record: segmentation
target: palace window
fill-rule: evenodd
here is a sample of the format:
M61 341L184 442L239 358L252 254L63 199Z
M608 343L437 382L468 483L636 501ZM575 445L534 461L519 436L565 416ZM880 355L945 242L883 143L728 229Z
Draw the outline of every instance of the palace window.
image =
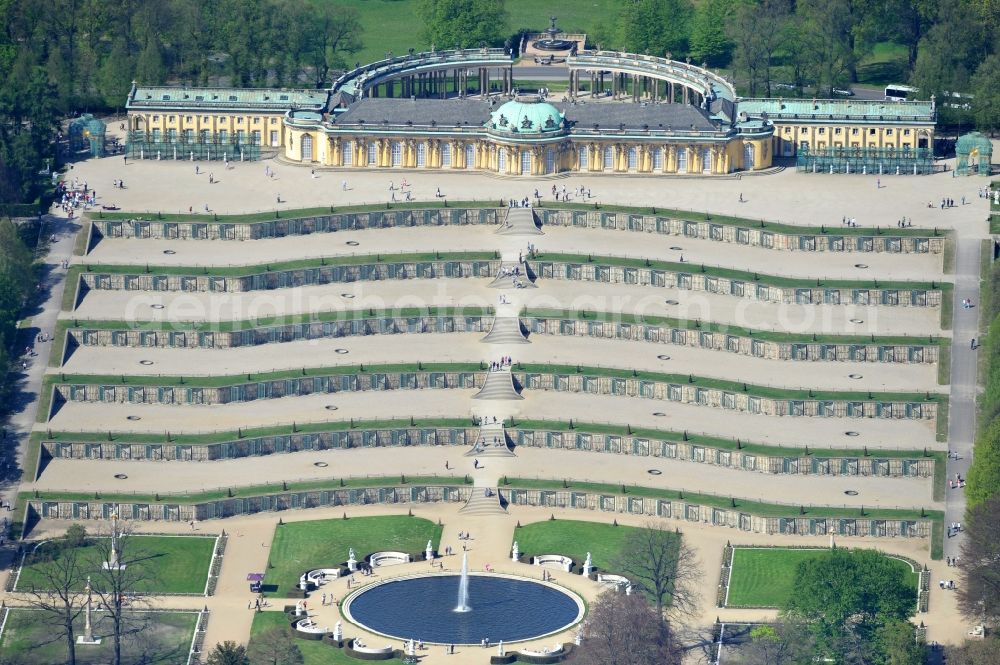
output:
M341 145L341 150L342 164L345 166L353 166L353 141L344 141Z
M416 162L418 167L424 167L426 164L426 146L423 142L416 145Z
M207 122L206 123L210 121L210 117L208 116L203 116L203 122Z
M237 130L236 135L237 142L240 144L245 144L246 135L245 130Z
M377 151L378 147L376 142L373 141L368 143L367 148L367 159L369 165L377 165Z
M162 130L159 128L153 128L152 133L152 138L154 142L160 142L162 137Z
M158 122L159 120L159 116L157 115L153 115L152 118L152 122Z
M236 123L239 124L243 124L243 120L245 120L241 117L239 117L236 119Z
M253 130L251 133L252 142L256 145L260 145L261 136L261 132L258 130Z
M589 152L587 147L578 147L579 170L584 170L589 168Z
M546 169L546 173L555 173L555 151L550 148L546 150L545 161Z
M184 141L188 143L193 143L193 129L184 129Z
M886 134L887 136L891 136L894 134L894 130L892 128L888 128L887 130L886 128Z
M193 121L193 117L189 115L185 117L185 121L187 122L191 122Z
M499 147L498 150L498 172L502 173L506 171L506 149Z
M711 151L708 147L702 150L702 173L710 173L712 169L712 160Z
M276 130L270 130L270 145L273 147L279 147L279 132Z
M858 135L859 132L858 128L852 128L852 133L851 131L852 136L854 136Z
M682 149L677 151L677 173L687 173L687 149Z
M228 130L222 129L218 131L219 142L224 143L228 141Z
M840 127L836 128L835 129L835 135L841 135L842 133L842 128L838 128Z
M390 148L391 152L391 166L400 166L402 159L402 146L400 142L396 141L392 143Z
M441 162L442 166L446 167L450 167L452 165L451 152L451 144L445 143L441 145Z
M603 165L604 169L614 169L614 150L613 146L605 146L604 150L603 159Z
M822 127L818 129L818 133L821 135L825 134L826 128L824 128Z
M903 132L904 136L909 136L911 132L911 130L909 129L904 129Z
M270 120L270 124L276 124L277 120L277 119L272 117Z
M475 148L474 144L465 144L465 168L471 168L475 167Z
M175 116L171 115L168 120L172 123L175 122L176 118Z
M664 152L664 148L656 148L653 152L653 166L654 170L658 171L662 171L664 162L663 154Z
M875 135L876 133L876 129L874 128L870 128L869 131L869 135Z
M209 130L203 129L199 131L200 137L200 142L204 144L209 142Z
M633 170L637 169L637 148L633 147L629 147L627 155L627 164L629 170Z
M260 119L259 117L255 117L253 120L253 124L257 125L260 124Z

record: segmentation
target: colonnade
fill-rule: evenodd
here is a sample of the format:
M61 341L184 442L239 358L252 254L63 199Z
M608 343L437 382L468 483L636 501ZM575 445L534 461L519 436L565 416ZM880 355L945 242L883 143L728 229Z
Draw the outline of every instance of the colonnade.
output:
M474 94L485 96L491 92L491 77L493 68L481 67L473 69L463 68L444 69L404 75L374 84L367 88L367 97L438 98L442 99L452 96L464 97ZM499 83L497 91L502 94L510 94L514 86L513 74L509 66L497 70L495 81Z
M611 92L614 99L625 99L629 97L636 102L643 100L659 102L701 105L704 100L704 94L685 85L662 79L624 72L607 72L595 70L576 70L569 71L568 95L573 98L580 96L581 74L589 74L589 93L592 98L605 90L608 83L606 79L610 79Z

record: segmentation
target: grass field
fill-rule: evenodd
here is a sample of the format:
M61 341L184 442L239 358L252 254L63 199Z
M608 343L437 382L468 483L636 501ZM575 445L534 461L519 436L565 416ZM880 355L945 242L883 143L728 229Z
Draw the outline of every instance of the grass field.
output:
M625 539L636 528L603 523L569 520L556 520L529 524L515 531L514 538L518 543L521 552L527 555L558 554L569 556L582 564L588 551L592 554L592 563L601 570L611 571L622 550Z
M320 641L313 641L296 639L295 642L303 656L303 665L359 665L362 661L345 655L344 651ZM272 628L289 625L282 612L259 612L254 617L251 630L251 638ZM392 665L402 663L400 659L393 659L378 662ZM351 637L349 625L347 626L347 637Z
M149 556L148 563L137 563L132 565L147 565L150 572L149 581L134 590L140 592L173 593L187 593L200 594L204 592L215 543L215 537L130 536L129 547L124 555L127 560ZM35 566L28 564L23 569L17 585L18 592L32 588L45 589L45 583ZM95 545L87 545L82 548L81 556L86 560L94 562L96 568L100 567L100 553ZM95 588L99 587L100 576L96 574L92 581ZM44 552L44 544L39 552Z
M430 46L420 38L421 21L417 11L418 0L337 0L338 5L352 7L358 11L363 29L363 49L351 58L351 66L355 60L363 64L385 58L386 51L391 51L396 55L405 54L410 47L423 51ZM534 32L540 32L549 26L549 16L558 16L558 26L568 32L593 32L598 25L612 22L617 14L619 3L615 0L549 0L543 4L533 0L507 0L506 4L508 17L505 30L511 34L524 27ZM313 0L317 2L332 0Z
M802 562L827 551L816 549L735 548L734 553L727 602L727 606L774 607L781 607L790 595L797 567ZM897 559L891 560L907 573L907 578L912 585L916 597L918 574L912 571L909 564Z
M276 586L277 595L287 594L295 585L302 574L310 569L335 566L347 560L349 548L353 548L359 560L370 553L387 550L414 553L424 551L428 540L437 548L443 528L425 519L406 516L378 516L340 520L322 520L290 523L278 526L272 543L265 584Z
M123 638L123 663L142 663L148 665L182 665L186 663L198 617L196 612L152 612L133 614L126 628L131 634ZM8 618L0 645L0 651L7 662L23 665L62 665L68 661L65 640L51 624L48 616L44 612L14 608ZM94 628L95 637L103 639L101 645L76 647L76 662L80 665L105 665L113 660L113 640L106 636L111 633L110 622L99 613L95 613ZM84 619L81 614L75 627L78 634L82 634Z

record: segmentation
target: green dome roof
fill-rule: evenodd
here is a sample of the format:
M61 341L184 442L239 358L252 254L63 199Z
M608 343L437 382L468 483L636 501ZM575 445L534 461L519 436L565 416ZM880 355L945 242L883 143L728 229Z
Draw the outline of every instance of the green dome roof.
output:
M534 134L559 132L563 129L564 121L564 114L551 104L540 101L533 102L515 101L508 101L493 111L487 124L487 128L498 133L515 134Z

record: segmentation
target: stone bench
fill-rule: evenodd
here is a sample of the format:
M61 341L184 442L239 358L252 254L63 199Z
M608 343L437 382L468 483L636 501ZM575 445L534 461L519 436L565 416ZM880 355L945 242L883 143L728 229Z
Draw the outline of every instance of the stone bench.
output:
M325 627L321 627L312 618L306 618L295 622L294 627L296 631L307 634L320 636L325 635L329 630Z
M383 552L378 552L371 554L368 558L369 562L373 568L385 565L397 565L411 562L410 555L403 552L393 551L387 551Z
M630 594L632 586L630 581L626 577L619 575L598 573L597 578L597 582L605 586L613 588L624 588L625 592Z
M541 657L558 655L564 652L564 648L562 644L557 644L550 648L544 648L541 650L536 650L524 649L517 651L521 655L532 657Z
M329 581L338 579L340 574L340 568L324 568L322 569L317 569L307 572L305 576L306 581L317 587L319 587L325 584Z
M356 652L360 653L376 655L391 656L394 651L393 645L387 645L383 647L372 647L362 644L359 640L355 639L351 645L351 649Z
M538 566L554 568L558 568L567 572L571 571L573 564L572 558L563 555L551 554L541 555L533 557L533 565Z

